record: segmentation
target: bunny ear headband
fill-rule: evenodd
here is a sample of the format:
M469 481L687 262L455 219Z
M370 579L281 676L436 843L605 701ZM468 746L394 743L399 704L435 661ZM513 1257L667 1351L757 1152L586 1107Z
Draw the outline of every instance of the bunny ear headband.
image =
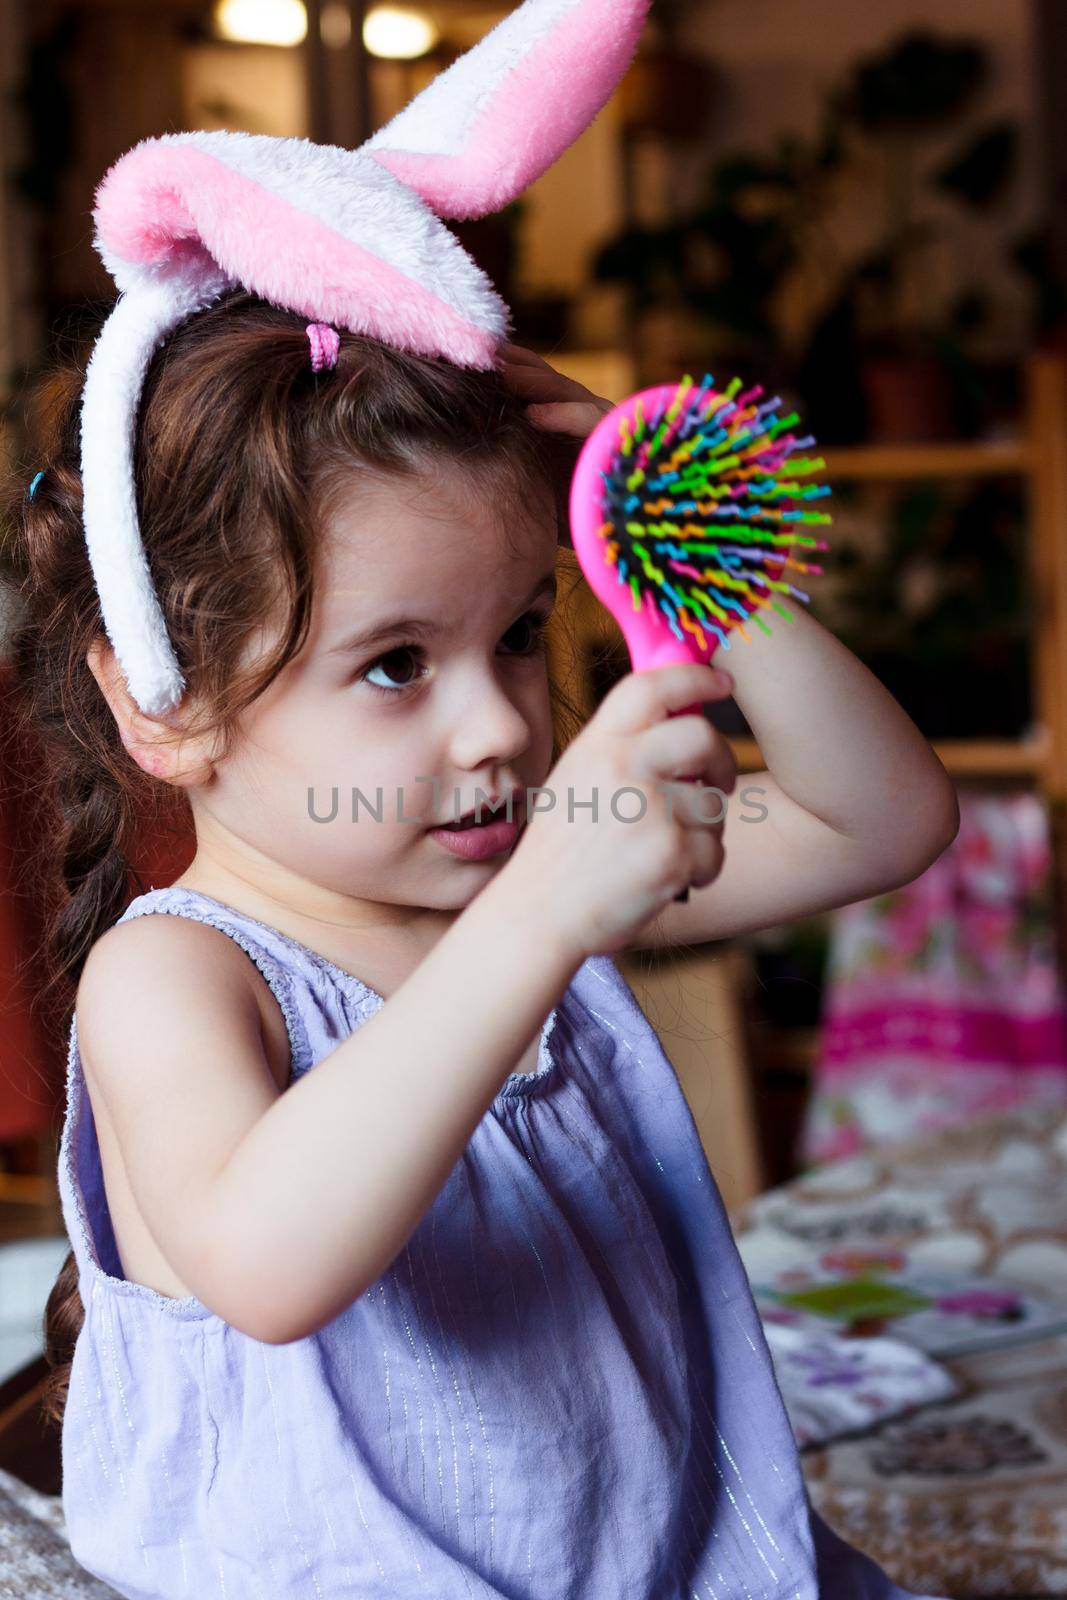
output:
M292 139L220 131L169 134L139 142L110 168L96 191L94 244L121 293L98 338L87 369L82 408L82 473L86 540L106 629L134 700L148 714L159 715L176 706L185 687L153 588L137 521L133 471L135 421L146 370L156 348L183 320L239 285L277 305L418 354L443 355L459 365L488 370L509 327L509 310L488 279L440 220L477 218L501 209L553 164L603 107L631 60L651 0L526 0L355 152Z

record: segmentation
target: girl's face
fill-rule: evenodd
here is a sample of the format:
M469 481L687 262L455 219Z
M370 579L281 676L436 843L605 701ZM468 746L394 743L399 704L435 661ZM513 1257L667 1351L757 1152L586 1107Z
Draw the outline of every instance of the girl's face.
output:
M447 466L428 479L359 486L336 497L316 578L310 629L304 648L245 713L232 752L195 796L199 853L244 875L257 865L292 897L302 884L363 902L460 911L509 858L519 834L500 854L469 860L448 850L429 828L469 812L485 796L515 797L513 815L522 824L525 791L543 782L550 768L553 737L543 632L554 601L557 533L550 495L518 527ZM362 794L353 819L353 790Z

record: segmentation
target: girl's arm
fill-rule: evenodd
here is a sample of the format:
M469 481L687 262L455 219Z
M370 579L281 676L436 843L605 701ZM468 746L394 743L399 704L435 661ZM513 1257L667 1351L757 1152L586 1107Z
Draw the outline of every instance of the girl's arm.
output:
M531 893L522 903L496 880L490 882L382 1007L308 1074L297 1080L252 1128L216 1179L216 1203L225 1226L220 1234L221 1262L247 1261L251 1289L268 1288L260 1313L275 1343L302 1337L341 1312L388 1268L436 1197L508 1073L512 1071L582 961L560 945L550 910Z
M246 958L224 935L179 918L157 916L113 928L92 948L77 998L78 1029L91 1097L103 1101L145 1222L174 1270L208 1308L253 1338L270 1343L287 1343L317 1330L359 1296L393 1261L444 1184L505 1078L522 1056L584 958L560 937L557 919L533 882L510 883L493 879L382 1007L309 1072L280 1093L267 1065Z
M649 920L634 946L701 942L726 938L867 898L914 880L950 845L959 828L956 789L931 746L876 677L803 606L783 600L792 620L771 616L769 637L754 629L751 644L735 638L729 651L718 648L712 662L733 674L736 699L768 764L765 771L738 775L735 791L725 798L724 862L717 878ZM708 792L708 815L715 816L717 795Z
M954 786L930 745L884 687L807 609L782 599L793 621L772 615L770 636L753 629L750 645L735 636L728 652L720 645L711 662L733 674L736 698L768 763L768 770L738 777L735 791L725 798L724 862L716 879L653 917L632 941L632 947L700 943L741 934L856 901L914 880L950 845L959 828L959 812ZM512 386L528 401L527 416L544 429L583 441L612 405L522 346L506 345L503 370ZM709 794L708 818L720 814Z

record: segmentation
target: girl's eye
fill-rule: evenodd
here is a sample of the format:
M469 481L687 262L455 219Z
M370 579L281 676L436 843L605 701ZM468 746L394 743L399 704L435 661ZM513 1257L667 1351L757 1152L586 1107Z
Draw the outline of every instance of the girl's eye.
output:
M549 614L530 612L519 619L505 635L505 639L517 634L519 643L511 645L514 653L533 655L542 649L546 642L549 618Z
M382 655L357 675L359 680L381 694L396 694L418 682L417 670L405 672L404 667L417 667L421 651L415 646L406 645L394 648ZM504 635L504 639L511 641L509 654L533 656L545 648L550 613L529 612L519 619ZM371 677L375 672L384 675L386 682L376 681Z
M380 693L396 693L418 680L414 677L406 677L401 669L399 675L403 681L382 683L372 681L370 674L376 672L383 672L387 679L394 677L393 667L396 663L413 662L418 652L411 646L403 646L392 649L381 656L360 674L359 678Z

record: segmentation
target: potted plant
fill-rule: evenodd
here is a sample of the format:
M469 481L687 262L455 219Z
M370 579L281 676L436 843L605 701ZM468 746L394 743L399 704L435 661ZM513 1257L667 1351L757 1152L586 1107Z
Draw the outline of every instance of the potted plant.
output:
M986 78L986 55L981 45L920 32L904 35L878 56L864 59L826 96L819 126L813 136L779 135L770 148L727 152L709 168L698 204L658 228L631 224L602 246L593 263L593 277L628 284L637 329L668 309L681 329L682 365L727 366L803 393L806 417L819 436L842 444L858 438L924 438L977 427L984 397L972 351L988 320L988 307L978 288L965 281L953 305L932 309L924 272L943 231L922 218L920 199L931 190L972 211L990 207L1004 194L1013 177L1018 133L1006 122L985 127L938 165L928 157L929 141L972 105ZM839 239L841 211L858 179L881 198L877 238L860 256ZM1037 279L1035 247L1015 259ZM659 366L673 364L663 349Z
M883 540L875 547L841 538L836 553L835 634L863 659L930 739L1019 738L1032 719L1028 654L1034 626L1026 577L1024 510L1016 487L995 479L985 479L963 488L937 482L921 482L894 497Z
M936 241L936 231L918 216L925 176L922 160L925 141L947 128L971 107L988 74L986 49L974 41L945 39L924 30L908 33L879 54L859 61L843 92L843 112L854 141L860 143L881 186L885 221L881 241L852 272L847 291L856 296L858 333L863 355L869 434L884 438L919 438L946 434L951 429L951 394L948 375L938 355L936 331L924 302L929 247ZM1010 131L998 127L986 132L932 175L934 186L978 206L983 203L1007 180L1013 154Z
M744 372L758 372L769 382L783 367L783 352L774 315L775 296L796 264L799 228L795 216L806 187L798 168L808 157L799 142L785 140L775 153L737 152L715 165L707 175L699 202L691 212L657 227L632 224L602 246L591 263L594 280L628 284L637 332L658 310L672 311L685 339L685 351L660 350L662 366L717 363ZM646 382L670 374L648 372Z

